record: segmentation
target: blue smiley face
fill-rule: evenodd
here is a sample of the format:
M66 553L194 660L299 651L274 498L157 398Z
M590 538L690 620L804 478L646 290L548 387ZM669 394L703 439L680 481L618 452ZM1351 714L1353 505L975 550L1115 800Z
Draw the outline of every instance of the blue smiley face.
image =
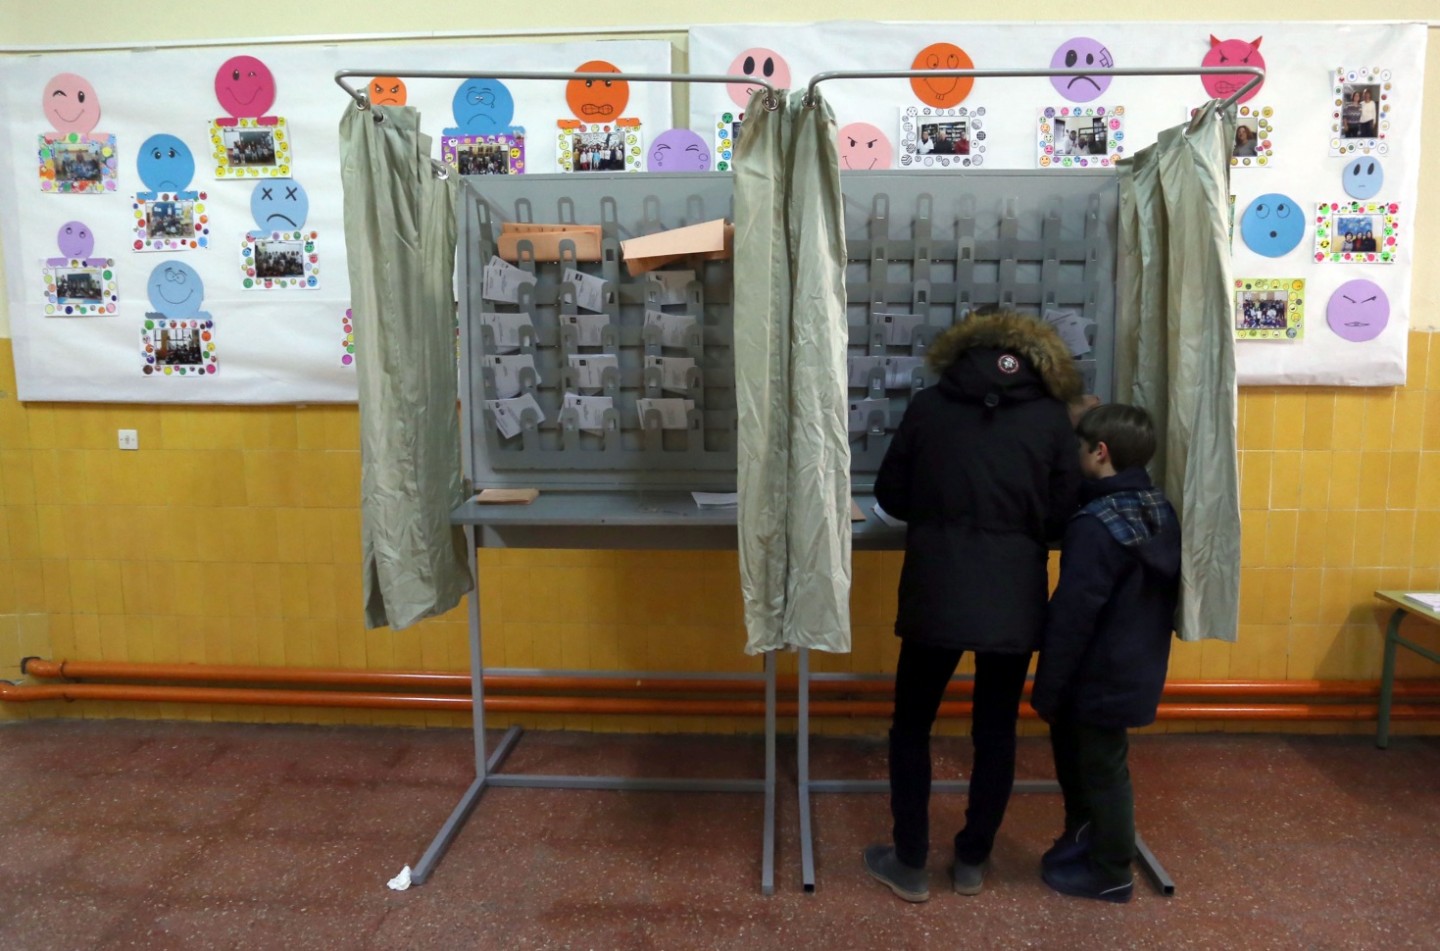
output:
M1345 192L1352 198L1363 200L1372 198L1378 194L1384 182L1384 174L1383 167L1379 160L1370 156L1363 156L1353 160L1345 166L1342 175L1342 182Z
M150 302L155 312L170 318L186 318L195 316L199 313L204 297L203 283L197 272L187 264L176 261L157 265L152 271L147 283L147 289Z
M179 192L187 189L194 175L195 165L191 151L178 137L168 134L156 134L145 140L140 149L137 159L137 169L141 180L149 190L156 192Z
M471 134L496 134L506 132L511 125L514 115L514 103L510 92L504 84L494 79L472 78L462 83L457 90L452 101L453 113L459 132Z
M297 230L303 227L308 215L308 196L302 186L293 179L261 180L252 193L251 202L252 215L259 230L267 232Z
M1281 257L1295 248L1303 237L1306 224L1305 215L1298 204L1288 196L1276 192L1258 196L1246 209L1241 220L1242 239L1248 248L1258 254L1269 257Z

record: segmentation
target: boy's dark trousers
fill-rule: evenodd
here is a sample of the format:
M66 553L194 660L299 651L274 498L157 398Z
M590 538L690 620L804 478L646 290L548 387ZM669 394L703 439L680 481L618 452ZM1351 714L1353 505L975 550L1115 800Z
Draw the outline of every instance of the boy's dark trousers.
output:
M931 782L930 732L944 692L964 652L902 641L895 682L895 707L889 743L889 763L894 842L899 861L918 869L926 865L929 840L928 806ZM1013 788L1018 710L1031 655L977 652L971 735L974 751L965 826L955 837L956 860L968 865L980 865L989 855Z
M1086 823L1090 823L1089 856L1092 866L1107 880L1119 883L1131 879L1130 866L1135 856L1135 837L1132 788L1128 768L1128 738L1126 729L1091 726L1069 719L1062 713L1049 728L1057 775L1064 799L1066 833L1073 833Z

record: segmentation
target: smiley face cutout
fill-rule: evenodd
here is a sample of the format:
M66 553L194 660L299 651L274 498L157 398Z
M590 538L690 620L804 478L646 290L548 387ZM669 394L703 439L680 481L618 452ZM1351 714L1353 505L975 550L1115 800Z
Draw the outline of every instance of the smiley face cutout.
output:
M1340 337L1351 342L1362 342L1377 338L1387 325L1390 312L1390 303L1385 291L1376 283L1363 279L1355 279L1342 284L1331 297L1327 305L1327 325Z
M1384 171L1381 162L1372 156L1363 156L1354 159L1346 165L1342 173L1342 183L1345 191L1350 197L1360 200L1367 200L1376 196L1380 191L1384 181Z
M187 189L194 175L195 163L191 151L178 137L168 134L156 134L145 140L140 149L137 158L137 171L146 188L153 192L180 192Z
M701 137L689 129L670 129L658 136L649 149L647 157L647 168L652 171L663 172L704 172L711 168L711 154L709 148Z
M508 131L513 121L515 105L508 87L492 78L476 77L465 80L458 88L452 100L452 109L456 124L455 132L467 134L500 134Z
M370 83L367 89L367 93L372 105L383 105L402 106L406 105L408 98L408 91L405 83L397 77L375 77Z
M1242 66L1252 66L1265 69L1265 61L1259 49L1263 36L1248 42L1237 39L1220 40L1211 34L1209 50L1202 60L1201 67ZM1204 88L1212 98L1227 98L1253 78L1250 74L1214 74L1200 77ZM1242 103L1251 100L1263 87L1263 81L1239 99Z
M188 265L178 261L169 261L154 267L147 281L148 297L155 312L170 318L187 318L197 316L203 303L204 295L203 283L197 272Z
M252 193L251 202L252 216L260 232L269 233L277 231L298 230L304 227L308 214L308 195L298 181L291 179L274 179L258 183Z
M914 94L925 104L940 108L950 108L964 101L974 86L974 77L936 77L932 78L913 78L910 82ZM941 42L928 46L917 55L911 66L911 70L948 70L973 68L973 62L966 52L953 44Z
M839 162L841 170L867 170L892 168L893 146L883 132L872 124L858 122L849 124L840 129L838 135Z
M606 122L619 118L628 103L629 93L628 81L613 79L575 79L567 82L566 93L567 102L576 118L586 122ZM621 73L617 67L607 61L596 60L583 63L575 72L588 73Z
M1109 69L1115 65L1108 49L1100 42L1089 37L1077 36L1067 40L1059 46L1052 57L1050 65L1052 69L1083 69L1090 67ZM1071 102L1088 102L1098 98L1107 90L1113 77L1106 75L1080 75L1076 76L1051 76L1052 85L1062 97Z
M229 117L244 118L257 118L265 115L274 103L276 90L273 76L267 66L255 57L241 54L226 60L217 71L214 85L218 101Z
M1268 257L1281 257L1295 248L1303 237L1306 225L1306 216L1296 202L1288 196L1277 193L1267 193L1253 200L1243 213L1241 221L1241 234L1246 246L1256 253Z
M92 256L94 248L94 237L88 226L77 220L67 222L61 226L57 234L57 243L62 256L71 259L86 259Z
M787 90L791 81L791 73L787 62L779 53L767 48L750 48L739 54L726 71L729 75L752 77L763 80L777 90ZM727 84L726 89L733 102L743 109L747 107L754 92L763 87L744 82Z
M50 79L42 94L42 109L55 129L61 133L90 133L98 123L100 116L100 106L98 97L89 81L79 75L71 73L60 73Z

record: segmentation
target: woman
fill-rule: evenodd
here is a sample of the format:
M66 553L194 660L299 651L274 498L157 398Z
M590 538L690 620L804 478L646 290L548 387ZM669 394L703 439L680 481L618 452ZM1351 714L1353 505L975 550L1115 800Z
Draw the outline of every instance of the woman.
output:
M1360 105L1360 116L1361 136L1368 138L1375 138L1377 130L1377 106L1373 99L1371 91L1367 88L1363 92Z
M1231 154L1235 157L1256 157L1257 149L1254 133L1247 125L1241 124L1236 127L1234 148Z
M945 689L965 650L975 652L974 706L971 731L974 754L965 827L954 838L953 889L970 896L981 891L985 867L1013 787L1017 717L1028 666L1044 624L1047 599L1047 540L1059 536L1072 510L1079 480L1077 445L1066 404L1079 398L1081 381L1072 356L1056 331L1036 318L1006 313L971 316L936 338L926 353L941 382L916 394L891 442L876 479L875 496L882 509L908 523L895 632L902 640L895 682L895 708L888 742L894 844L867 847L862 858L867 871L906 901L927 901L928 804L931 778L930 732Z

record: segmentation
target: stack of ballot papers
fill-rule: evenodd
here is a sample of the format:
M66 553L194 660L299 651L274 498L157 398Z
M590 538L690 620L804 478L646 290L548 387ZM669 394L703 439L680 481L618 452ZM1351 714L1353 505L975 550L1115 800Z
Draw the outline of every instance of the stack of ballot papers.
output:
M518 304L520 288L525 285L534 286L536 279L533 273L513 265L493 255L483 270L482 293L483 299Z

